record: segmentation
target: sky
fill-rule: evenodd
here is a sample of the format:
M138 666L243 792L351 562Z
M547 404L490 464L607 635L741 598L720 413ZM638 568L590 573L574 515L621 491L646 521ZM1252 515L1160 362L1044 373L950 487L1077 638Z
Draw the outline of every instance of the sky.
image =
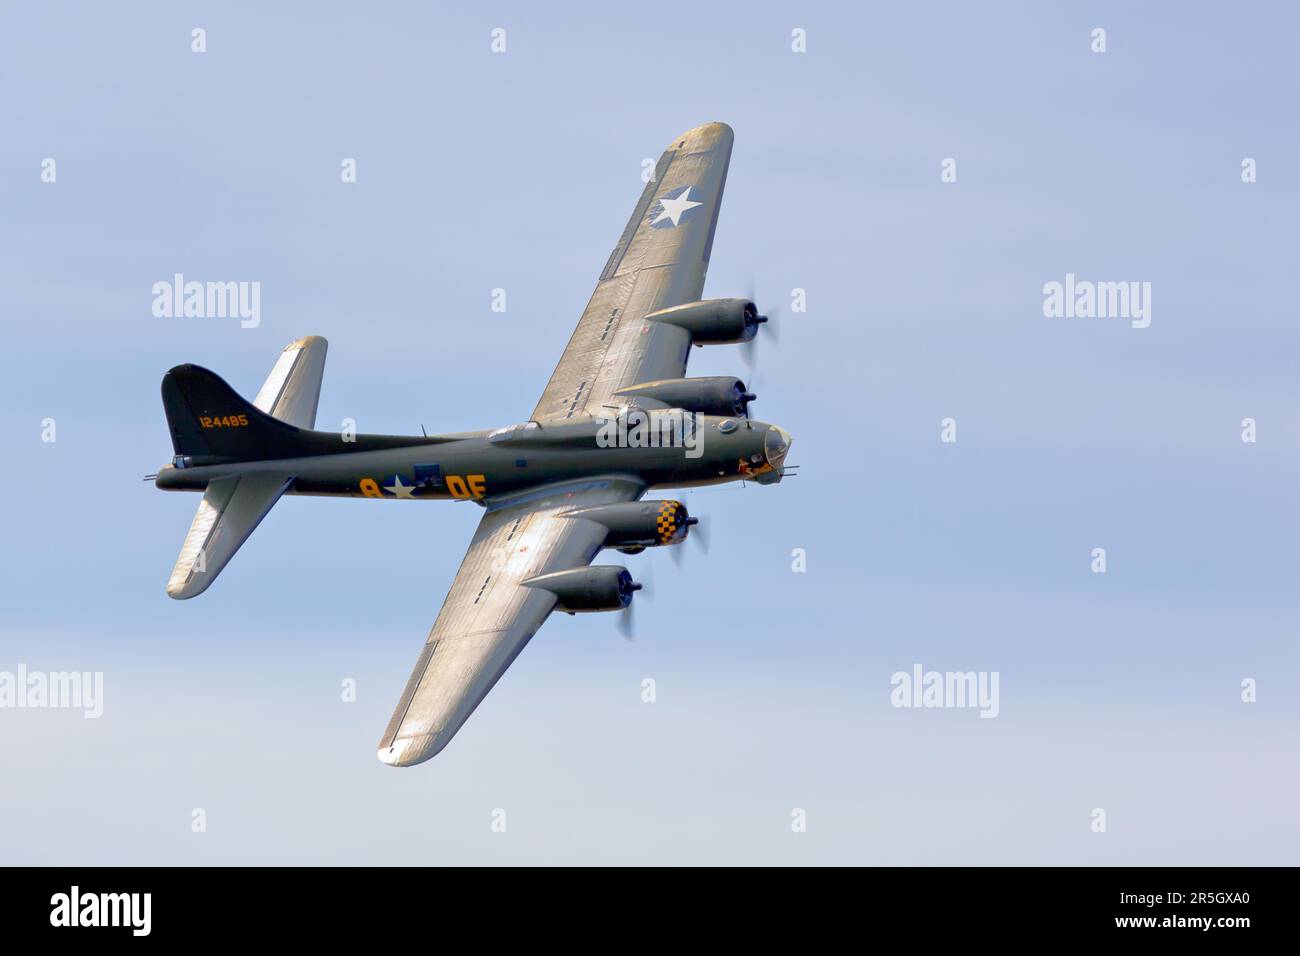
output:
M8 4L0 16L0 428L8 439L0 476L0 671L102 673L104 713L0 707L0 862L15 864L1294 864L1300 854L1300 650L1296 271L1300 14L1288 4L834 4L484 5L400 3ZM641 170L678 132L720 119L736 137L705 295L749 295L782 311L779 342L760 345L752 374L733 347L694 350L689 374L739 374L756 386L755 416L790 430L798 480L692 491L682 499L710 527L708 551L687 542L680 565L658 548L625 561L649 585L629 642L608 614L556 618L540 632L442 755L407 771L382 766L374 751L479 517L469 505L284 498L205 595L177 603L163 589L198 499L140 481L172 456L157 388L168 367L199 362L251 398L287 342L312 333L330 340L317 426L394 434L490 428L524 419L543 388L641 189ZM152 286L179 273L198 280L260 282L261 321L154 316ZM1044 315L1045 284L1078 280L1150 283L1149 322ZM922 670L998 675L997 717L966 707L894 707L894 674Z

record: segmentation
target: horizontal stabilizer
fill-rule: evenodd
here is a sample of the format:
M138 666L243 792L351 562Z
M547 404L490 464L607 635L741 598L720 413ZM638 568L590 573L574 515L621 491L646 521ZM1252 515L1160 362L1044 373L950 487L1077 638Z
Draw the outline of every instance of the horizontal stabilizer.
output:
M204 592L292 482L292 476L268 473L253 473L213 480L208 484L167 585L167 594L174 599L187 599Z

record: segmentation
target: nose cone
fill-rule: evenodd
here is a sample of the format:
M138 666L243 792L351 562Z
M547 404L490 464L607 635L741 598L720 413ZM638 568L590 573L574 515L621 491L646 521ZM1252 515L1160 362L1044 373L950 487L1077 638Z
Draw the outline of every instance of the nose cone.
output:
M768 464L775 468L779 468L786 457L792 443L792 438L788 432L778 426L769 425L764 440L764 454Z

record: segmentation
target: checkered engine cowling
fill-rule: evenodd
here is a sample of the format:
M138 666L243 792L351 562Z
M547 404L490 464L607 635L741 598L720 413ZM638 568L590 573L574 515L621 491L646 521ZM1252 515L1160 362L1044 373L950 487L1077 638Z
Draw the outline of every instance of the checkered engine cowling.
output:
M603 546L632 551L643 548L679 543L685 539L694 520L690 518L685 505L676 500L642 500L580 509L567 513L567 517L589 519L604 525L609 530Z

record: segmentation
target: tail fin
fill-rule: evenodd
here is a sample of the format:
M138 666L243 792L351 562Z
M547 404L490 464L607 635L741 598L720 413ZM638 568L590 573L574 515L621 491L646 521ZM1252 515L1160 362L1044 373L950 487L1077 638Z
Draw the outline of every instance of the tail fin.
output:
M162 398L176 455L242 461L289 457L300 429L310 429L314 423L326 349L325 339L309 336L287 345L253 403L246 401L215 373L196 365L180 365L168 371L162 381Z
M263 412L237 394L228 384L213 372L195 365L180 365L165 373L162 384L162 399L176 455L246 461L286 457L285 449L293 445L300 430Z

